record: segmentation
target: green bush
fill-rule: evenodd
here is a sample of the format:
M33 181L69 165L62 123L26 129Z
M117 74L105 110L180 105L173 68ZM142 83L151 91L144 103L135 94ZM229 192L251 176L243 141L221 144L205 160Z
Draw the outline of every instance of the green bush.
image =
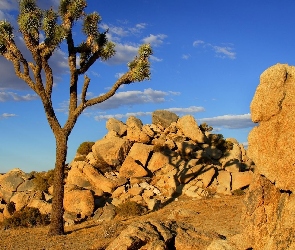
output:
M31 178L33 178L33 180L35 187L36 191L40 191L47 192L49 187L53 184L54 174L54 170L50 170L46 172L32 172L31 174Z
M144 207L137 203L133 201L127 201L123 203L118 205L115 210L117 215L121 216L122 217L126 217L137 216L143 214L144 210Z
M222 134L210 134L208 137L209 140L211 145L212 145L224 152L227 151L231 150L233 147L233 143L225 140Z
M14 212L12 216L12 217L4 219L3 224L4 228L8 228L25 227L32 227L44 225L48 225L50 222L49 216L47 215L42 215L39 210L38 208L26 207L25 208L19 211Z
M87 141L82 143L81 143L78 149L77 148L77 153L81 154L82 155L86 155L92 151L92 146L93 146L95 142L91 142Z
M213 127L212 127L208 125L206 124L208 123L202 123L202 125L201 123L199 127L202 132L209 132L213 130Z
M8 203L7 206L7 210L11 216L12 215L13 215L16 209L15 208L15 203L12 201Z

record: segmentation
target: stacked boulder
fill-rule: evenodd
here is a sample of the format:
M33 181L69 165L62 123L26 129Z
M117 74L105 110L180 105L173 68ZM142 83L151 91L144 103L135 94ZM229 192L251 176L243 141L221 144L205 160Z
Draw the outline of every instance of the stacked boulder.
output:
M109 119L106 124L108 132L101 140L96 141L92 147L92 151L83 157L78 154L70 165L70 169L67 176L65 188L65 212L84 217L90 216L93 212L96 219L101 220L98 216L103 216L102 207L108 207L107 211L125 202L132 201L146 207L150 210L156 209L166 202L170 201L180 195L184 195L195 198L210 197L219 197L223 195L231 195L235 190L239 190L248 186L252 179L254 166L252 161L247 156L244 147L234 139L223 140L223 147L215 143L221 139L220 135L210 134L210 132L198 125L196 121L190 114L180 118L175 114L168 111L159 110L152 113L152 124L144 126L141 120L133 116L129 117L125 123L113 118ZM77 196L85 197L85 201L73 202ZM89 204L91 198L91 206L94 210L86 209L84 204ZM88 190L92 191L92 197Z
M184 195L194 198L200 199L204 197L219 197L223 195L230 195L234 192L249 186L253 176L254 164L247 156L243 145L231 138L224 140L221 135L211 134L212 129L206 125L198 126L197 122L190 114L179 118L175 113L159 110L152 113L152 124L144 126L141 120L133 116L129 117L125 123L113 118L109 119L106 124L108 132L102 139L95 142L88 154L84 155L77 154L75 158L68 166L65 180L64 217L67 226L89 218L92 218L99 221L110 220L115 216L115 207L126 202L135 202L149 210L154 210L160 207L168 201L172 201L180 195ZM10 215L6 212L8 203L13 202L17 211L26 206L31 206L40 208L41 213L51 213L52 187L40 193L34 185L34 176L27 174L18 169L16 169L0 176L0 220Z

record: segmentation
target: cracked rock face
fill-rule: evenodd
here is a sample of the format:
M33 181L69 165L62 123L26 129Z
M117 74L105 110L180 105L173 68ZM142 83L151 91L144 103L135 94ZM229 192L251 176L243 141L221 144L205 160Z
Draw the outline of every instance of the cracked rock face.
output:
M248 139L249 143L248 153L249 157L253 159L257 167L258 172L268 178L278 189L295 191L295 114L295 67L284 64L277 64L266 70L261 76L260 81L251 104L251 116L253 121L260 124L250 132Z
M295 230L294 226L295 204L295 199L294 195L295 187L295 79L295 67L281 64L277 64L266 70L261 76L260 83L257 89L251 105L251 113L253 121L260 124L250 132L248 139L249 145L248 150L248 154L254 161L256 165L255 177L250 186L245 201L246 208L242 220L245 230L239 241L245 245L238 249L295 249Z

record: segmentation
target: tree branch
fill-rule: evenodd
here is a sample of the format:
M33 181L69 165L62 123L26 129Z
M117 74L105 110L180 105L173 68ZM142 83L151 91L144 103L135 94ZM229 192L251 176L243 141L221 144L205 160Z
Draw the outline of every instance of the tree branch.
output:
M83 105L83 107L86 101L86 96L88 88L90 82L90 78L88 78L85 74L84 81L84 82L82 90L81 99Z

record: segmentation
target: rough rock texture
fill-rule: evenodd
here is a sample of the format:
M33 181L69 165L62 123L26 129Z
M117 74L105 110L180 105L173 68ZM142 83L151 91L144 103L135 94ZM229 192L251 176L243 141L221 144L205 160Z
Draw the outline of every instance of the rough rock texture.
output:
M152 117L152 123L158 125L158 124L164 127L165 128L169 127L172 122L176 122L178 120L178 116L175 114L169 111L165 110L157 110L153 112Z
M245 230L242 235L234 237L235 241L240 243L240 249L295 249L295 199L294 195L295 187L295 119L295 67L278 64L266 70L261 76L260 83L257 89L251 105L252 120L260 124L249 133L249 145L248 152L256 164L255 176L249 188L245 202L246 208L241 221L244 223Z
M267 69L261 76L260 82L251 104L251 115L253 121L259 123L259 126L255 127L250 133L248 138L249 142L248 154L256 164L257 170L275 184L279 189L295 191L295 112L295 67L283 64L278 64Z

